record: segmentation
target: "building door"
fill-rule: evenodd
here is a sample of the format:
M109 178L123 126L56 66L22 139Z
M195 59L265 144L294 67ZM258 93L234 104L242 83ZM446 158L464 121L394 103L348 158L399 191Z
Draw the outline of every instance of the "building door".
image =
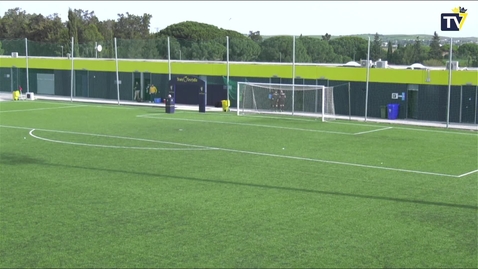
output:
M133 72L135 73L132 73L133 78L132 93L132 98L130 99L135 100L135 91L138 90L140 95L139 94L139 98L141 98L141 73L137 72Z
M474 124L476 123L476 119L477 87L473 86L462 86L461 89L461 118L460 122L463 123L467 123Z
M78 97L88 97L88 71L84 70L76 70L75 73L74 88L74 92L73 96Z
M150 97L149 91L149 87L151 83L151 73L142 73L143 83L142 82L143 87L142 90L144 95L144 101L152 101Z
M407 104L407 118L412 119L418 119L418 92L419 86L417 85L408 85L407 96L408 101Z

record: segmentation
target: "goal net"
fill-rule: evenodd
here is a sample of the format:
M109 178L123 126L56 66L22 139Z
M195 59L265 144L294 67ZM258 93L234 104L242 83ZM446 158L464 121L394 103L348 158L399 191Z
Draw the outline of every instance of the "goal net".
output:
M237 115L256 114L277 114L316 117L321 117L323 121L328 120L335 119L334 87L327 87L323 85L300 85L239 82L237 90L237 96L238 104Z

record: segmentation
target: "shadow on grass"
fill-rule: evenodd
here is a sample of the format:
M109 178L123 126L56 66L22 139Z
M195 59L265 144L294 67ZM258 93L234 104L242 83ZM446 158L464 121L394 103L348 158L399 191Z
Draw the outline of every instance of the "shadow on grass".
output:
M221 184L258 188L308 193L337 196L377 200L406 203L428 205L467 209L478 210L478 206L446 203L417 200L400 198L386 197L368 195L348 193L314 190L298 188L256 184L219 180L208 179L170 175L162 173L163 174L158 174L146 172L128 171L124 170L107 168L87 167L76 165L58 164L48 163L40 159L34 158L13 153L0 153L0 164L15 165L23 164L24 165L37 164L45 166L73 169L83 169L93 171L127 174L138 176L169 178L183 180Z
M0 152L0 164L13 165L17 166L22 165L39 164L43 165L47 165L49 163L47 163L43 160L38 158L34 158L16 153L12 153Z

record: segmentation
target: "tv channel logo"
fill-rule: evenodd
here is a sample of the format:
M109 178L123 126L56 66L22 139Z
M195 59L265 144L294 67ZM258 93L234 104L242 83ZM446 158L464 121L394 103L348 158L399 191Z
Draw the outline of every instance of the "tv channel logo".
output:
M468 15L467 11L468 10L463 7L456 7L452 9L452 13L442 13L441 16L441 30L444 31L459 31L461 30Z

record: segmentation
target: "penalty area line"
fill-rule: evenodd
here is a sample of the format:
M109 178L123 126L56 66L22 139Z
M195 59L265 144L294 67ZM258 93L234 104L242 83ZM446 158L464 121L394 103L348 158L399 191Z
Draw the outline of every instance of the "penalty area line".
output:
M394 128L392 127L386 127L384 128L376 129L368 131L358 132L359 133L354 133L354 135L358 135L370 133L375 132L386 130Z
M462 174L456 177L460 178L463 177L464 177L468 175L470 175L474 173L478 172L478 169L467 173Z
M418 174L436 176L457 178L458 177L467 175L478 170L467 173L459 176L455 175L446 174L431 172L395 168L352 163L343 162L311 158L295 156L281 155L269 153L248 151L242 150L223 148L189 144L165 141L162 141L146 139L108 135L64 131L47 129L38 129L25 127L13 126L0 125L0 127L20 129L35 130L50 132L61 133L76 134L93 136L135 140L140 141L178 145L189 147L218 150L226 152L239 153L259 156L263 156L279 158L322 163L356 167L380 170Z
M4 113L19 112L35 111L44 110L59 109L72 108L85 107L85 105L71 105L67 106L52 107L38 108L27 109L17 110L8 110L0 111L0 113Z
M229 122L218 121L204 120L191 119L183 118L168 118L161 116L156 116L148 114L138 115L135 117L142 118L152 119L167 120L180 121L199 122L208 123L221 124L225 124L243 126L260 127L265 128L269 128L285 130L301 131L308 132L325 133L345 135L355 135L352 133L334 131L330 131L310 129L299 128L287 127L271 125L253 124L249 123Z

